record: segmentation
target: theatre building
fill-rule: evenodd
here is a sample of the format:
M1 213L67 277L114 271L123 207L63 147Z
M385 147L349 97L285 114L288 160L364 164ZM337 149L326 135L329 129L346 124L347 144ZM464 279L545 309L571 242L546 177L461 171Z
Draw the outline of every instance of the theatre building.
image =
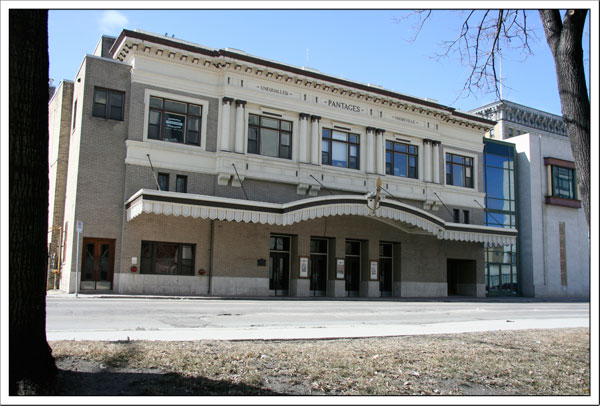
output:
M85 56L74 81L62 81L50 102L50 251L60 290L87 292L104 290L132 294L272 296L442 297L449 295L485 296L484 248L515 244L518 230L484 226L483 136L496 122L424 99L260 58L232 49L215 49L151 33L125 30L116 38L103 36L94 54Z

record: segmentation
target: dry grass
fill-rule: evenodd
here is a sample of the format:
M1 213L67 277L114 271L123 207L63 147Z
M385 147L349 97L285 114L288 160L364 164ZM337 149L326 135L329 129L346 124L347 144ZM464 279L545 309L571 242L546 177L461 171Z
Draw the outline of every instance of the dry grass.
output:
M163 342L139 341L123 342L59 341L50 343L59 366L63 371L62 394L208 395L256 395L261 394L312 395L588 395L590 375L588 328L573 329L533 330L378 338L290 341L233 341ZM86 388L86 379L96 382L93 390Z

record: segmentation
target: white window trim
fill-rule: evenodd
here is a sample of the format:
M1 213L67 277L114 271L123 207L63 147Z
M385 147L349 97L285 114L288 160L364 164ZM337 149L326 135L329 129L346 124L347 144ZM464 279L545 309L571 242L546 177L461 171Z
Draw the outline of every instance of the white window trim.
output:
M285 161L286 162L298 162L299 148L299 129L300 123L299 114L258 105L253 105L249 106L247 102L244 111L244 129L243 154L247 156L253 156L266 158ZM261 154L248 153L247 151L249 128L249 116L250 114L262 116L269 118L277 119L292 122L292 141L291 145L292 149L291 159L277 157L273 157ZM273 116L269 114L265 114L265 112L270 113L279 114L282 116L280 117ZM309 129L309 138L310 136L310 127Z
M424 143L423 139L417 138L403 134L394 133L390 134L384 134L383 143L383 149L384 171L385 173L386 157L386 141L408 144L417 147L417 155L418 163L417 168L418 174L417 178L406 177L384 174L384 176L390 177L393 179L405 179L409 181L416 181L423 182L423 170L424 160L423 156L424 152ZM399 138L405 141L401 141L400 141L395 138ZM406 141L410 141L407 143Z
M358 127L354 125L321 118L318 125L318 158L320 167L329 168L336 170L341 170L350 171L355 174L357 173L366 174L366 158L366 145L366 127ZM332 131L336 131L355 134L359 136L359 168L355 169L344 167L338 167L328 164L322 164L322 150L323 130L326 128ZM374 152L376 155L376 140L374 140ZM343 127L345 129L336 128L334 126ZM309 134L310 132L310 125L309 127Z
M446 187L458 190L472 190L476 192L479 191L478 184L478 170L479 166L478 159L478 155L468 152L451 148L444 147L441 151L442 156L443 168L443 185ZM450 185L446 183L446 159L444 154L449 153L471 158L473 159L473 188L461 186Z
M209 101L176 94L167 92L150 89L145 89L144 98L144 115L143 138L143 142L162 144L166 143L166 141L148 139L149 102L151 96L156 97L167 98L172 100L196 104L202 106L200 142L200 146L175 143L167 143L178 148L183 148L189 150L198 150L198 148L204 151L206 150L207 127L207 120L209 104Z

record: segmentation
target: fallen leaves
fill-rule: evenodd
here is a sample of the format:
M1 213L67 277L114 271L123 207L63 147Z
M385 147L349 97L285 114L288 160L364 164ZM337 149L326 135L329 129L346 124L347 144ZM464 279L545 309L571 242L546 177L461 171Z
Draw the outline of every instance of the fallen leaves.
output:
M91 360L110 369L123 368L130 370L154 369L174 374L174 379L208 380L201 387L214 394L226 394L231 385L241 385L235 390L244 395L270 390L276 393L296 395L323 394L357 395L529 395L541 393L548 395L589 395L589 338L587 329L557 329L551 330L501 331L497 332L353 339L280 341L240 341L156 342L152 341L92 342L59 341L50 343L56 358L75 370L79 359ZM199 387L182 380L186 393L196 394ZM152 388L159 393L167 393L167 388Z

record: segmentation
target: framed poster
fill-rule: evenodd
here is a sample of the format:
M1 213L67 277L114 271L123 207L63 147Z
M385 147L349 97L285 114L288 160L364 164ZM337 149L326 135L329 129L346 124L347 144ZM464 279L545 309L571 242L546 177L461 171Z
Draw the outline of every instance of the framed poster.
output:
M370 272L370 280L374 280L372 281L378 280L378 261L370 261L370 268L369 266Z
M307 257L299 257L299 278L308 278L308 264L309 258Z
M345 260L343 259L339 259L339 257L336 261L336 278L339 279L344 279L345 275Z

